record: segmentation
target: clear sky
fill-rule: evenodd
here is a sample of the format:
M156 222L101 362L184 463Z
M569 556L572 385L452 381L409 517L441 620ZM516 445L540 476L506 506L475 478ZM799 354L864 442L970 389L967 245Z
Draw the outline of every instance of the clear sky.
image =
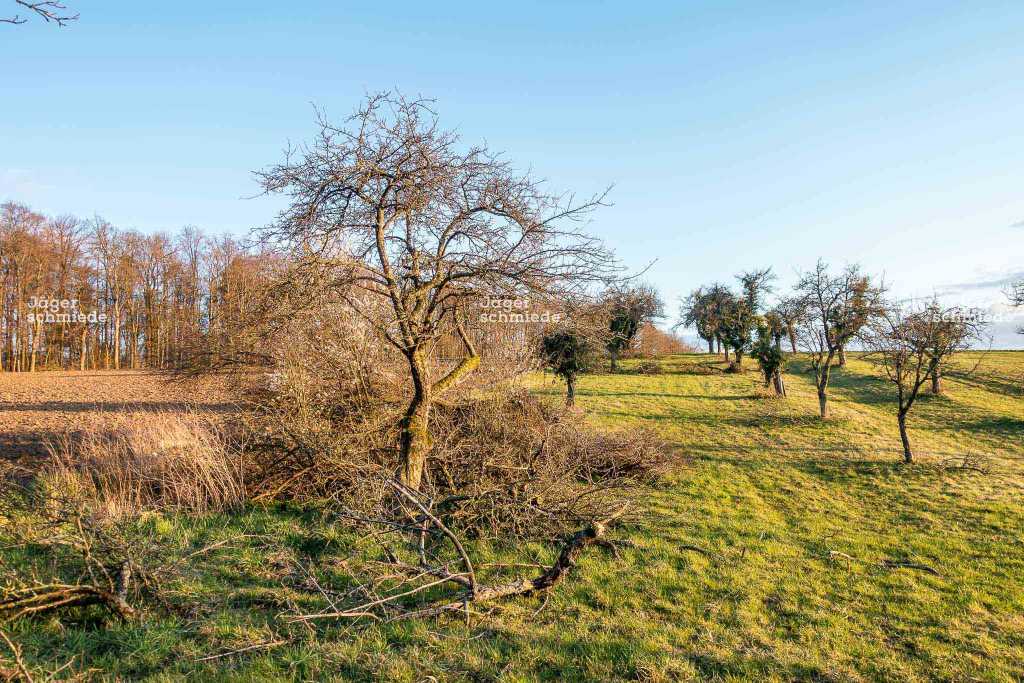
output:
M1024 272L1024 2L918 3L451 2L139 2L65 0L82 18L62 30L35 20L21 26L0 25L0 200L15 199L47 213L99 214L118 225L149 231L191 225L240 235L271 220L278 203L268 198L245 199L258 191L249 172L275 162L288 141L304 141L314 132L313 103L340 120L369 91L394 89L435 98L444 125L456 128L467 142L485 141L556 187L587 195L613 183L612 206L595 215L592 227L635 269L657 258L647 276L676 311L676 298L703 282L726 281L743 269L774 265L783 287L820 256L837 264L853 260L885 278L901 297L943 292L949 299L994 304L1004 282ZM1001 328L1001 347L1024 339ZM0 15L18 11L12 0L0 0Z

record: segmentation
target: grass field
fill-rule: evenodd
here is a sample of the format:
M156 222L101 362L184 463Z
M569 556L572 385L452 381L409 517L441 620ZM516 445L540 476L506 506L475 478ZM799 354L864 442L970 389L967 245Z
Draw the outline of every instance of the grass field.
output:
M645 496L642 515L613 533L634 543L615 556L608 550L592 550L546 604L536 599L515 600L471 621L410 622L357 629L326 625L311 629L283 625L277 615L293 606L321 610L324 600L280 585L314 559L328 573L351 552L355 541L319 510L286 505L195 518L149 515L137 522L164 540L169 560L224 539L222 548L192 558L188 576L165 588L191 612L149 615L142 623L100 623L98 613L71 625L52 619L10 624L6 632L23 645L26 662L40 669L53 669L76 657L69 670L100 679L201 680L333 679L412 681L650 680L1013 681L1024 675L1024 353L998 352L980 357L964 356L946 381L946 396L922 398L909 419L919 462L903 466L889 388L857 358L833 377L831 421L819 422L813 385L798 363L787 377L788 400L765 398L752 364L748 374L728 375L704 355L664 357L660 375L617 374L587 375L579 385L578 406L603 426L642 424L655 428L680 453L680 467ZM481 561L550 561L551 546L536 543L513 548L478 546L472 550ZM563 386L537 376L529 382L535 391L560 401ZM17 566L27 559L5 550L4 562ZM202 658L254 645L248 652L212 659ZM966 455L980 468L957 468Z

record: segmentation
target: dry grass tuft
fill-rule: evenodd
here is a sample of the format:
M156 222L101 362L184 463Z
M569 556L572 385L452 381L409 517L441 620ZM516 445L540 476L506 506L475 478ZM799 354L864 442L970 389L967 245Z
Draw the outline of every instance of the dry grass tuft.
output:
M187 415L146 412L117 413L104 427L90 427L83 431L67 433L48 446L51 457L40 478L41 484L50 491L63 497L71 496L94 504L108 515L118 517L152 509L173 509L197 512L235 507L245 499L245 489L239 459L225 437L214 425L195 414Z

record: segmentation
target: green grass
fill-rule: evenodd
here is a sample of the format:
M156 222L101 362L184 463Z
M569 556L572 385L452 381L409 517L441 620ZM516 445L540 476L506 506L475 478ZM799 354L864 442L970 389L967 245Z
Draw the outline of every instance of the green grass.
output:
M1020 680L1024 671L1024 353L988 353L974 374L965 373L979 358L965 355L946 381L946 396L924 396L910 415L910 434L920 462L902 466L890 389L860 359L836 372L830 394L834 418L818 421L813 384L798 364L787 377L788 400L766 399L752 366L746 375L720 375L703 355L663 358L664 375L602 374L582 378L577 403L601 426L648 425L661 433L679 452L683 464L645 499L643 517L615 533L636 543L617 558L603 549L590 552L542 610L539 599L513 600L467 626L458 620L396 624L359 630L326 625L313 630L283 626L276 615L292 607L323 608L310 593L282 588L279 579L298 563L317 559L327 572L351 552L354 541L318 512L285 505L199 519L155 516L145 520L178 556L220 539L248 536L197 558L186 578L169 587L177 599L196 605L194 614L149 615L141 625L99 621L93 612L63 626L52 618L8 626L32 666L52 669L78 654L76 669L93 667L97 678L227 680L299 679L521 681L544 680L898 681ZM551 549L541 543L514 548L475 547L478 558L551 559ZM289 644L203 663L197 658L282 637L290 637ZM946 468L947 459L968 454L980 458L987 471ZM530 381L536 391L559 401L564 387L540 376ZM884 559L928 565L942 574L878 566Z

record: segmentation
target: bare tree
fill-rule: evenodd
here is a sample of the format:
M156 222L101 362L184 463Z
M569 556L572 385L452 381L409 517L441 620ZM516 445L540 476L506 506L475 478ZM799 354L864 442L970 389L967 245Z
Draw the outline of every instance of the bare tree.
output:
M265 241L291 253L297 265L292 277L329 291L351 304L405 358L412 390L401 427L399 477L404 485L419 489L431 445L429 422L432 403L475 370L481 360L466 328L466 305L491 294L512 297L576 290L613 276L613 257L600 242L580 231L579 223L603 201L604 194L576 203L571 196L552 195L530 176L518 174L510 164L483 146L462 148L456 134L440 129L429 102L388 94L372 95L341 128L319 118L320 133L313 143L288 154L284 162L258 173L266 193L287 193L291 205L261 234ZM447 331L456 334L465 348L461 359L437 377L433 346ZM367 306L366 298L385 304Z
M40 17L48 23L52 22L61 27L72 21L76 21L79 17L78 13L72 14L67 13L68 8L63 4L54 0L45 0L34 2L27 0L14 0L17 5ZM0 23L21 24L28 22L26 18L16 14L9 18L0 18Z
M802 300L798 297L783 297L773 310L778 316L793 353L797 353L797 331L806 318L806 311Z
M903 448L904 462L912 463L913 455L907 431L907 416L925 383L954 354L970 347L971 342L980 337L981 325L977 312L958 308L941 308L936 301L915 310L891 304L879 310L863 328L858 335L867 350L866 358L881 367L886 377L896 387L897 421Z
M795 290L804 315L798 325L798 339L801 347L809 354L811 367L814 372L821 419L829 418L827 394L833 360L867 322L882 309L881 300L883 288L875 284L854 265L848 266L838 275L830 274L827 264L819 260L814 269L802 274Z

